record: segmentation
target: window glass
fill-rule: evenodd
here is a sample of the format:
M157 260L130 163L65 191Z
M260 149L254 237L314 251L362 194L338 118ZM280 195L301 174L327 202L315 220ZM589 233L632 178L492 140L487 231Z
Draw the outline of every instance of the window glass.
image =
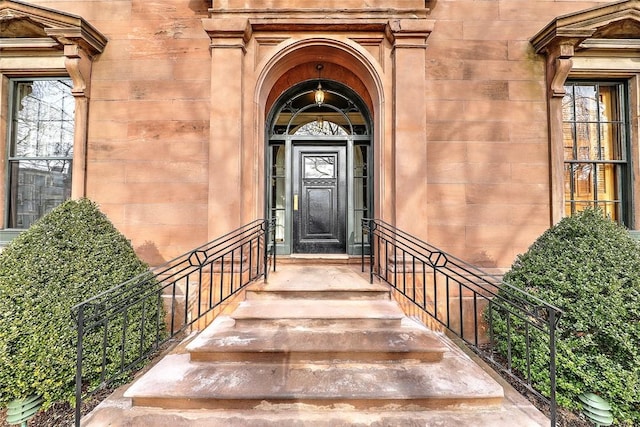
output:
M8 153L8 203L7 228L28 228L38 219L71 196L71 171L73 154L75 103L71 92L72 82L68 79L41 79L43 80L15 81L12 89L11 135Z
M285 149L284 145L274 145L270 147L271 167L271 189L270 193L271 197L271 217L276 219L276 241L281 244L285 239L285 211L286 213L285 203L286 199L285 194Z
M327 136L344 136L349 135L342 125L334 122L325 120L319 115L314 121L311 121L299 127L295 130L294 134L299 136L304 135Z
M624 196L626 185L624 181L627 168L626 141L625 130L627 125L624 110L625 88L623 84L603 82L597 83L570 82L565 86L566 94L563 100L563 130L565 173L564 189L565 193L565 214L570 215L589 206L601 207L609 217L624 224Z
M354 243L360 243L362 240L362 219L369 217L368 212L368 208L369 204L368 199L368 155L368 146L364 145L356 145L354 148L354 167L353 178L354 200Z
M304 157L304 178L311 179L331 179L336 177L336 168L335 166L336 156L332 155L322 155L318 156L314 155Z

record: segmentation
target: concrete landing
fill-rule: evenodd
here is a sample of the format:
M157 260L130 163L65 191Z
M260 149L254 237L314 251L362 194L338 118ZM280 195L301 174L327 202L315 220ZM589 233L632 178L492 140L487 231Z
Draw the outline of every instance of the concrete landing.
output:
M204 331L165 357L132 384L122 388L83 419L82 426L276 426L280 427L299 426L547 426L549 421L490 370L477 363L443 334L434 332L404 315L390 296L388 288L380 284L371 285L352 265L298 265L288 264L269 276L269 283L249 285L244 303L228 316L220 316Z

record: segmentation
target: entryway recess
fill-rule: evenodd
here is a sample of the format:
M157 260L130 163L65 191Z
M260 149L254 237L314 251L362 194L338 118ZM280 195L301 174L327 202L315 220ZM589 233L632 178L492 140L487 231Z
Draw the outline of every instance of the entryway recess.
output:
M372 207L372 172L371 117L366 105L357 93L340 82L318 78L300 83L292 87L279 97L267 118L267 200L267 215L276 218L276 247L279 254L307 254L338 253L357 255L362 252L363 244L367 252L366 242L362 242L361 219L368 217Z

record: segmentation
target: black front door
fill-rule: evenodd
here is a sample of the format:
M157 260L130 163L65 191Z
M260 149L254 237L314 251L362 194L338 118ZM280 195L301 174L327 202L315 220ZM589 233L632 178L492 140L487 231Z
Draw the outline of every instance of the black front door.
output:
M294 145L293 155L293 253L346 253L346 146L305 146Z

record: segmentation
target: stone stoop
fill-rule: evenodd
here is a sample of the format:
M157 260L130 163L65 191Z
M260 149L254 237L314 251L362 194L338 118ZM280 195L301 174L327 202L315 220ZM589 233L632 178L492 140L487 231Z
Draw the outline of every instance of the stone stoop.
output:
M120 390L83 419L82 426L351 426L394 425L463 426L526 426L549 425L524 403L514 404L505 399L504 387L440 333L436 333L403 314L386 285L371 284L349 266L285 266L269 277L269 282L248 286L244 301L229 315L220 316L180 351L167 355L125 390Z

